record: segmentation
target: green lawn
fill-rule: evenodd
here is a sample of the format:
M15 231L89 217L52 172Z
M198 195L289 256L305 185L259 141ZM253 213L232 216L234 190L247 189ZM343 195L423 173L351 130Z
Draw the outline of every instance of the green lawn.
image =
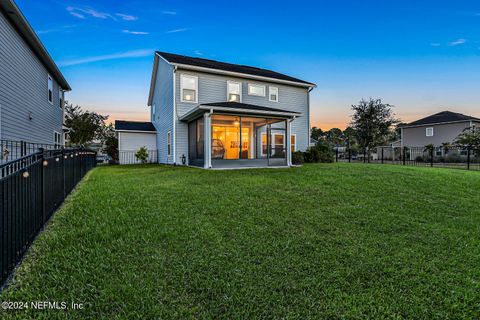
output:
M283 318L292 319L325 318L471 319L480 317L480 172L367 164L320 164L288 169L269 169L226 171L209 171L191 168L156 166L101 167L93 170L53 219L43 234L39 237L16 273L14 279L0 297L1 301L61 301L83 303L83 310L4 311L4 318L25 317L96 319L136 318L153 319L217 318L234 319Z

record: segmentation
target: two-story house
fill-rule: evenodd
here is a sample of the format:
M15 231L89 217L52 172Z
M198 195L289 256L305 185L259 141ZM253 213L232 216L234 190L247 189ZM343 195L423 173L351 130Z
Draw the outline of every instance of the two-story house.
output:
M156 51L148 103L151 108L151 122L155 128L158 153L158 162L168 164L200 166L206 168L223 168L277 166L291 166L291 152L297 150L306 150L309 146L310 127L309 94L315 84L269 70L161 52ZM134 139L131 133L128 141ZM120 141L120 145L129 143Z
M431 144L435 146L440 146L444 143L453 143L458 136L466 129L476 126L477 128L480 124L480 119L475 117L449 111L443 111L415 121L401 127L401 146L410 147L423 147Z
M0 140L24 141L37 143L62 145L64 141L63 125L64 113L63 107L64 103L64 92L72 90L69 85L51 57L15 3L11 0L0 0ZM2 141L2 152L5 147L6 141Z

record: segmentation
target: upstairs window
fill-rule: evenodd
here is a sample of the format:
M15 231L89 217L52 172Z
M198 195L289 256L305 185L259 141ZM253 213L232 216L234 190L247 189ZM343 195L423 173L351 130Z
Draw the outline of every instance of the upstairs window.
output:
M181 75L181 101L184 102L191 102L196 103L198 100L198 78L194 76L185 75Z
M265 85L251 84L249 82L248 87L248 93L249 95L260 96L265 97L266 89Z
M50 75L48 75L48 100L52 105L53 103L53 81Z
M227 84L227 100L230 102L241 102L241 83L228 81Z
M59 94L58 92L59 98L59 104L60 108L63 108L64 98L64 90L63 92L62 88L59 87Z
M278 87L269 87L269 101L276 102L278 102Z
M428 137L432 137L434 135L434 131L433 127L430 127L426 128L426 136Z

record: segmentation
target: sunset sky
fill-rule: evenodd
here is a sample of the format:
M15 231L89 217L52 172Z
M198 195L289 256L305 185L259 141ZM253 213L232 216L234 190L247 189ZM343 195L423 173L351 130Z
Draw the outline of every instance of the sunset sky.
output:
M110 115L110 119L149 120L147 97L153 62L153 52L157 50L271 69L315 83L319 86L312 92L312 125L327 129L334 127L344 128L349 121L350 105L368 97L381 98L386 102L394 105L397 116L406 122L440 111L449 110L480 117L480 3L473 1L360 1L256 1L246 0L241 2L215 1L100 1L18 0L17 3L74 89L66 99L87 109Z

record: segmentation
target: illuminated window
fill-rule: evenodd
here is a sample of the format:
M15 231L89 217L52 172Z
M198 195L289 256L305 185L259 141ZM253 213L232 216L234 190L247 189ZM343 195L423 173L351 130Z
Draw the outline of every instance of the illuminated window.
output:
M291 135L291 152L295 152L297 148L296 147L296 135Z
M198 78L194 76L185 75L181 75L181 101L184 102L192 102L196 103L197 102L198 88Z
M227 84L227 97L229 102L241 102L241 83L228 81Z

